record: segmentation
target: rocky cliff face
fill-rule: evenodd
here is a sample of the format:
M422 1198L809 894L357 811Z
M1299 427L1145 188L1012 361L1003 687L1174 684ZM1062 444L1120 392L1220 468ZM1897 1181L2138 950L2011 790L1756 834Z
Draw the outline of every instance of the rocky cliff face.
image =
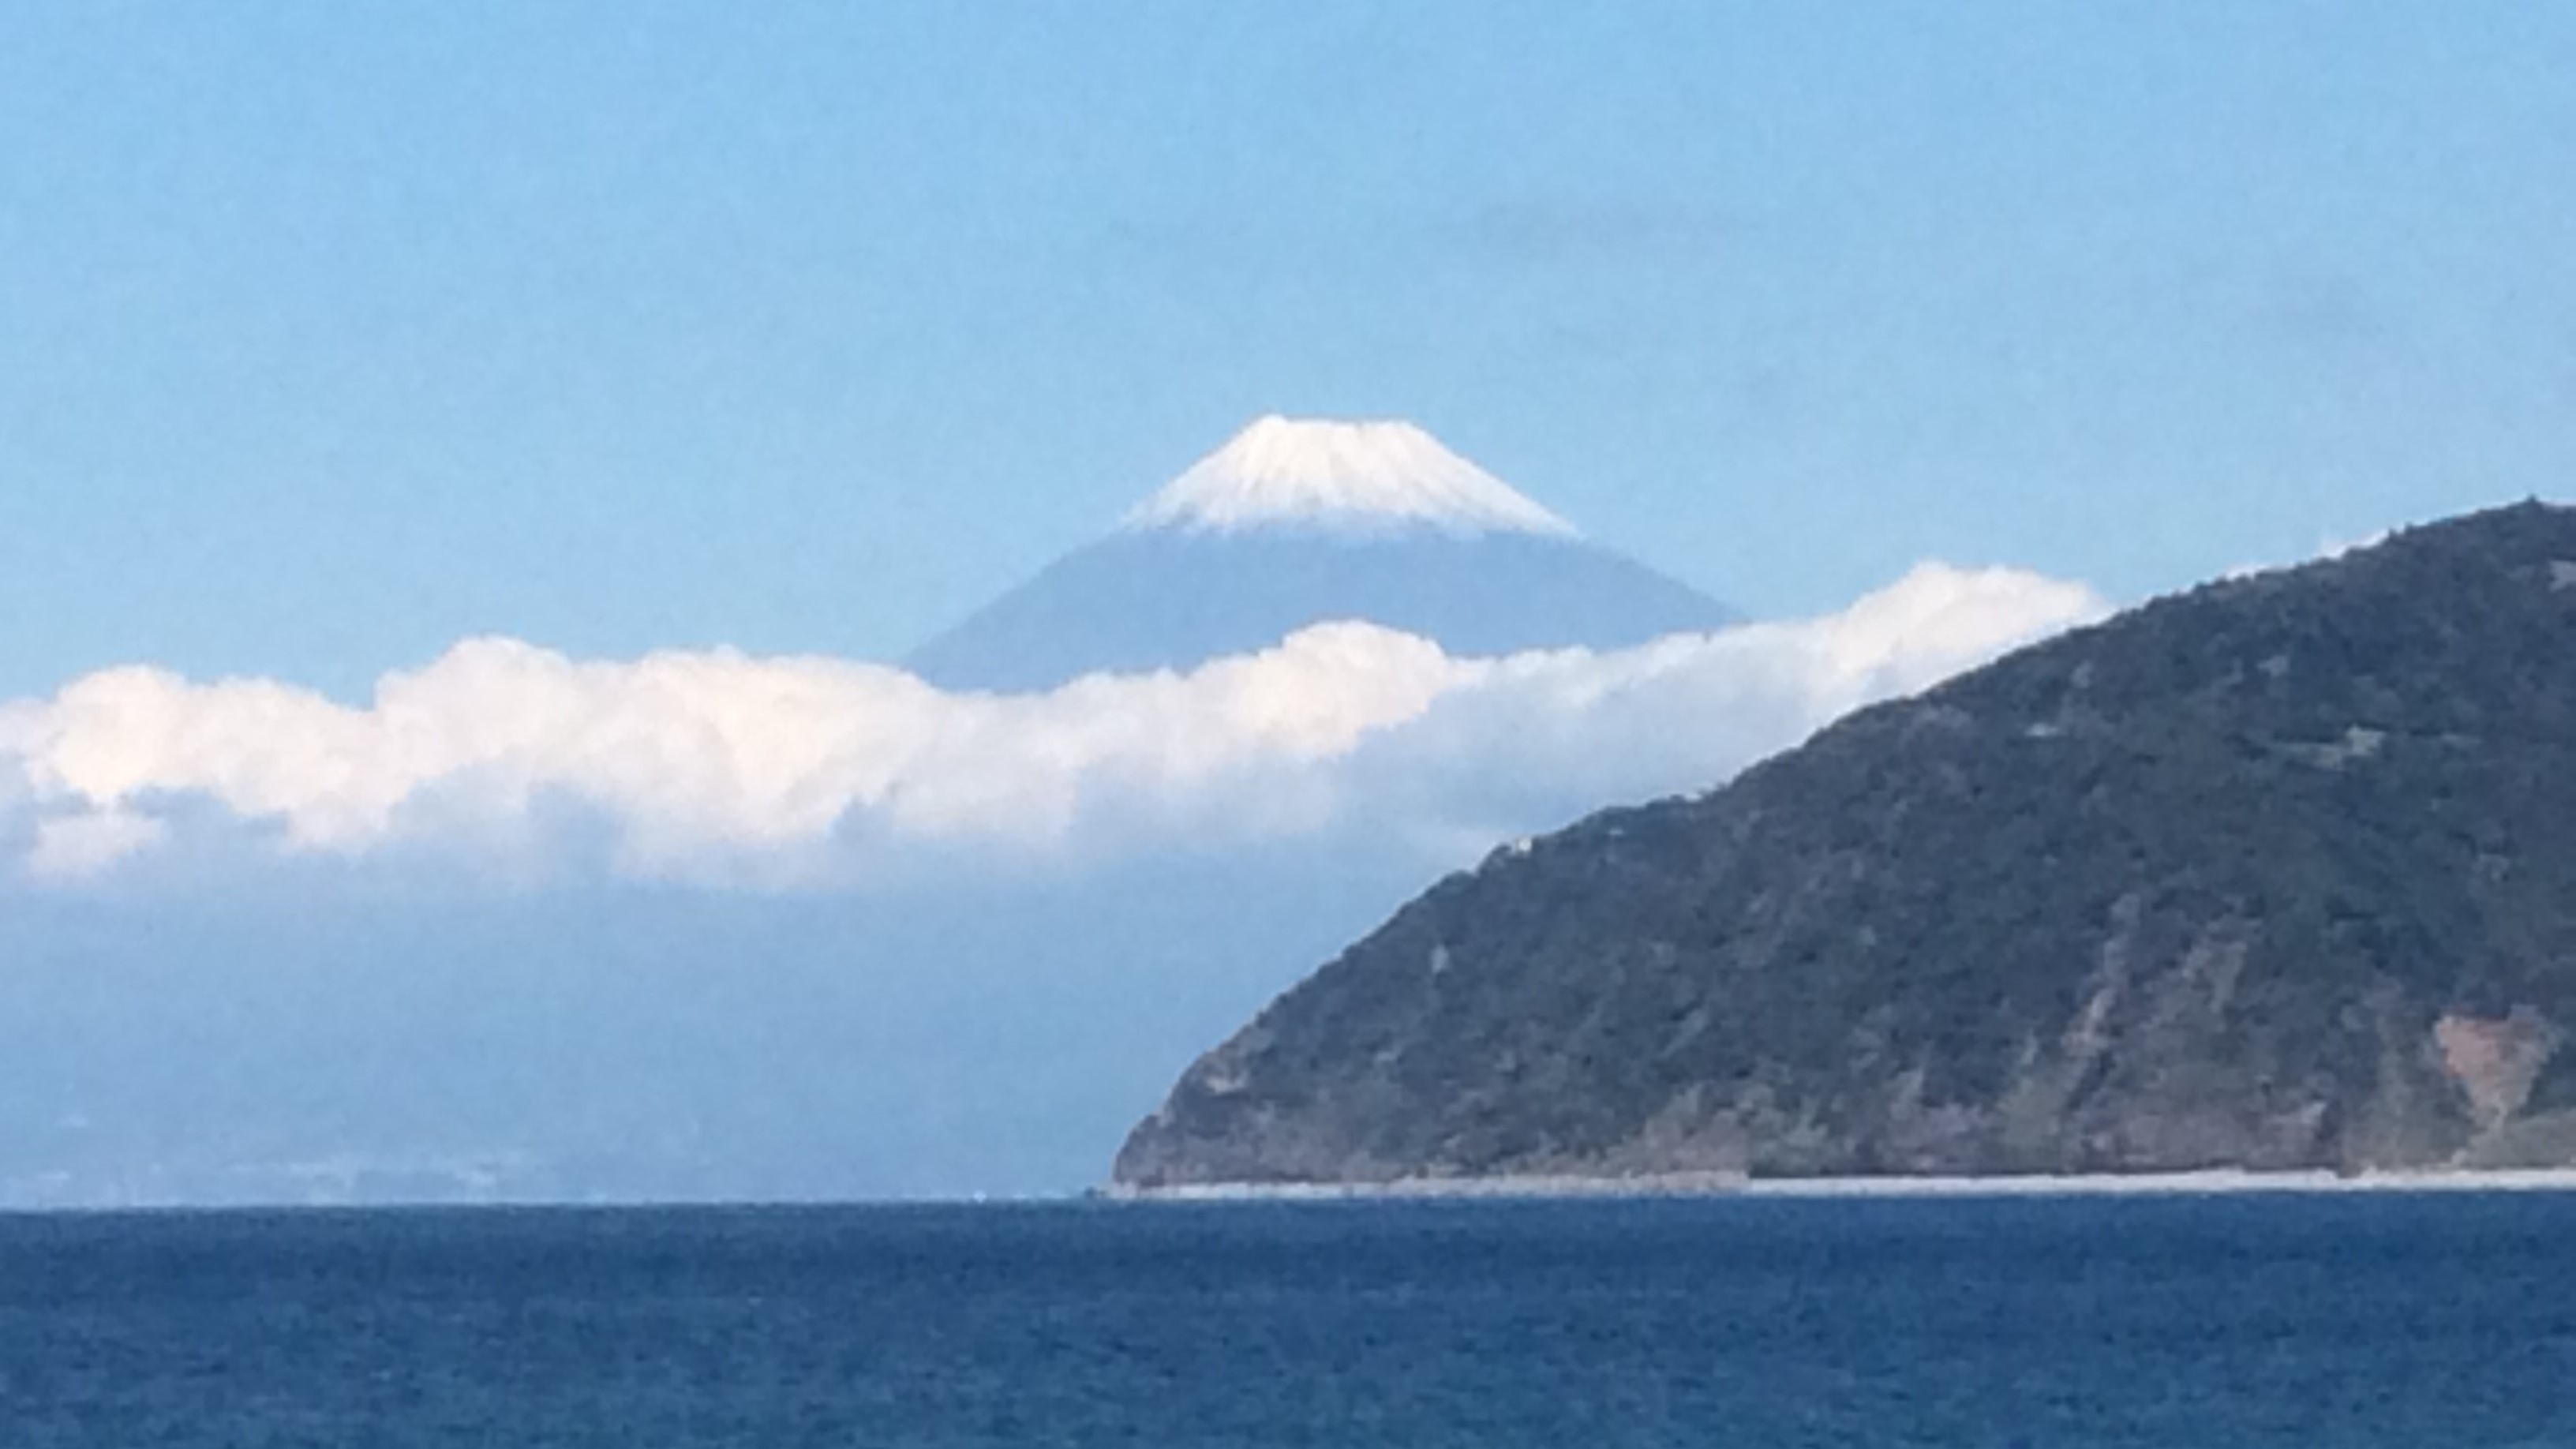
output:
M1861 712L1710 795L1606 812L1442 882L1193 1066L1117 1159L1128 1186L1578 1173L1969 1174L2576 1164L2576 673L2576 511L2531 504L2422 528L2331 562L2214 584L2025 651L1921 696Z

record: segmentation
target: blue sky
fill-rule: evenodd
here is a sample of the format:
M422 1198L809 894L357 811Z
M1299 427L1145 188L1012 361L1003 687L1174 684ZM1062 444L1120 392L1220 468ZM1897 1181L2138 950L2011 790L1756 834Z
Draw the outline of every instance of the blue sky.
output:
M1608 542L1764 616L1830 609L1926 556L2025 564L2127 597L2482 501L2562 491L2576 440L2575 16L2554 7L2283 4L1379 6L1260 6L24 6L0 19L0 609L0 697L122 660L272 675L349 692L470 632L497 631L592 655L692 643L893 656L1106 522L1262 410L1410 416Z
M438 1196L846 1197L1079 1188L1191 1057L1445 870L1607 804L1711 785L1830 720L2146 594L2492 501L2567 494L2576 418L2576 8L2341 3L677 5L39 4L0 14L0 1205ZM1270 412L1409 417L1600 540L1776 624L1591 654L1466 661L1394 630L1333 624L1181 677L1119 677L1006 699L940 691L878 668L1110 523L1250 418Z

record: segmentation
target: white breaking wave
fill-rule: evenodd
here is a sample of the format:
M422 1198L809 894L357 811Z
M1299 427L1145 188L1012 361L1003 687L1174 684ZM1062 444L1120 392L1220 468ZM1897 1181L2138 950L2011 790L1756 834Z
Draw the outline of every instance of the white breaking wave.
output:
M1123 527L1228 533L1284 524L1362 531L1424 525L1456 533L1514 532L1563 537L1576 534L1572 525L1407 422L1291 419L1271 414L1252 423L1127 515Z
M0 704L0 876L41 883L95 878L226 827L250 825L258 850L218 838L224 858L363 857L394 848L432 848L511 876L584 868L580 842L606 834L615 875L706 884L817 887L895 873L963 845L1076 861L1361 830L1453 859L1605 802L1706 786L1864 702L1923 687L2007 648L2104 613L2091 590L2019 571L1928 565L1837 615L1669 638L1635 649L1456 659L1429 640L1360 622L1317 625L1266 649L1178 673L1088 676L1044 694L945 693L893 668L826 658L757 659L730 651L660 653L633 662L583 662L510 639L467 640L423 670L386 675L364 708L270 680L199 683L151 667L108 669L47 697Z

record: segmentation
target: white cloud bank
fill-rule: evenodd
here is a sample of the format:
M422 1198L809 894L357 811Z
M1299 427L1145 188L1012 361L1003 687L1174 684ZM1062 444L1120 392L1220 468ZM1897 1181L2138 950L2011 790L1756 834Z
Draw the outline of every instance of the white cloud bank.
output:
M962 846L1062 858L1306 835L1354 825L1399 830L1452 853L1545 823L1567 808L1708 785L1861 703L1924 686L2012 646L2106 612L2088 588L2017 571L1926 565L1837 615L1664 640L1633 650L1454 659L1424 639L1356 622L1309 627L1272 649L1176 674L1090 677L1038 696L946 694L892 668L821 658L758 659L727 651L655 654L634 662L579 662L511 639L469 639L421 671L386 675L366 709L270 680L195 683L156 668L119 668L80 678L49 699L0 704L0 841L14 841L14 872L37 883L93 879L181 845L211 822L249 827L278 856L363 857L425 846L518 874L562 852L569 818L609 840L608 869L630 878L807 886L861 879L912 852Z

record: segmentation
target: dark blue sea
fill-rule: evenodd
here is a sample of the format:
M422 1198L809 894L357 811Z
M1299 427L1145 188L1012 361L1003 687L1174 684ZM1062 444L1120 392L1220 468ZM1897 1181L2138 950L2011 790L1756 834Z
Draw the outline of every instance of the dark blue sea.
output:
M2576 1194L2082 1199L1594 1202L217 1213L0 1217L0 1446L478 1446L889 1446L1843 1446L2156 1446L2161 1449L2576 1446Z

